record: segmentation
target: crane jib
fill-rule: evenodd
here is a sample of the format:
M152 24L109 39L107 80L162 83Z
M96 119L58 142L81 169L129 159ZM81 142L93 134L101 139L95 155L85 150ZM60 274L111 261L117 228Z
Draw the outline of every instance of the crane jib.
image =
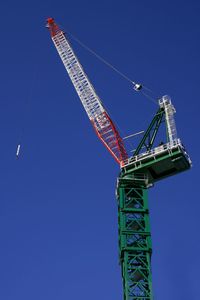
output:
M128 158L123 142L123 141L118 132L112 121L106 112L105 112L100 115L99 115L97 119L92 120L92 123L96 132L98 136L106 147L117 162L123 166L123 162L127 160Z
M50 18L47 21L47 27L49 28L53 42L64 65L78 95L89 118L92 123L97 135L106 147L117 162L123 166L123 162L128 159L128 156L124 146L123 141L118 132L114 124L108 115L99 98L93 86L89 80L82 66L78 60L71 46L66 38L64 33L54 21L54 19Z

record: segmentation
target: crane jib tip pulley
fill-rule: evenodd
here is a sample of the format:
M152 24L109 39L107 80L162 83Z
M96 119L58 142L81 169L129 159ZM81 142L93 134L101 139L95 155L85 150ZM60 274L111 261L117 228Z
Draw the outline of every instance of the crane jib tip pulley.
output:
M97 135L114 158L119 164L123 164L123 160L124 161L128 159L128 155L125 148L123 141L116 127L103 106L101 101L78 59L75 54L71 46L64 33L55 22L53 18L48 18L46 27L49 29L53 42L64 65L72 82L77 93L88 116L94 128ZM141 84L135 84L135 89L137 90L141 89Z

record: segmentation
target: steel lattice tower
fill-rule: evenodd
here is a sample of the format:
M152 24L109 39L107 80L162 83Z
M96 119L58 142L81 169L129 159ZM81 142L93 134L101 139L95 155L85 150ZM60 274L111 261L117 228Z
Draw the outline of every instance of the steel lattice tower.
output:
M187 170L191 167L191 161L180 139L177 138L174 116L175 110L168 96L163 96L158 102L159 108L142 138L138 146L131 157L129 158L122 138L104 107L94 88L89 80L64 33L55 22L53 18L47 19L47 26L50 32L53 42L64 65L79 97L97 135L107 149L119 164L121 169L117 185L118 213L119 249L119 255L123 280L124 296L124 300L153 300L151 268L151 259L152 249L149 219L148 200L147 201L148 188L152 186L158 181ZM166 141L161 143L155 147L157 134L162 123L166 125ZM142 86L134 83L134 89L137 91L141 90Z
M137 299L152 299L152 294L151 261L151 255L152 251L150 231L149 216L146 181L143 176L139 176L141 179L131 179L121 176L118 181L118 206L119 246L119 253L123 280L124 292L124 299L128 300Z

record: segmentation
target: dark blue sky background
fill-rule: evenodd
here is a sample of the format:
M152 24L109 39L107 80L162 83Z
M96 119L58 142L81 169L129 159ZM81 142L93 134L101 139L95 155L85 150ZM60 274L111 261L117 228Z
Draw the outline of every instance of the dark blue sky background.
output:
M115 198L115 186L119 168L115 162L97 138L53 45L45 25L45 19L51 15L67 30L71 31L82 41L134 80L145 84L160 95L169 94L177 110L176 118L178 134L187 148L193 161L192 170L158 183L149 193L153 247L152 265L155 300L199 300L200 228L198 187L199 181L199 100L200 6L199 1L144 1L79 1L7 1L0 3L1 12L0 99L0 162L0 300L60 300L69 299L122 300L121 272L118 263L117 206ZM129 83L116 74L72 40L73 47L103 102L125 135L139 131L147 127L157 109L156 105L139 94L135 93ZM15 159L16 146L20 142L22 146L20 160Z

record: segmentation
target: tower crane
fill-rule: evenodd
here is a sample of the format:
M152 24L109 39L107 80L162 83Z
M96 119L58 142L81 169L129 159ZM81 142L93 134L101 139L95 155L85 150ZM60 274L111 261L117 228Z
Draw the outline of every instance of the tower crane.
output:
M181 141L177 136L175 121L174 117L175 109L169 96L164 96L157 101L159 107L146 131L145 131L139 144L130 157L128 156L123 140L101 101L74 52L65 34L55 22L53 18L47 18L47 25L53 42L64 65L78 95L98 137L120 166L120 173L117 181L118 219L119 247L119 255L121 266L123 285L123 294L124 300L153 300L152 284L151 261L152 249L147 194L148 189L158 181L187 170L191 167L191 161ZM155 147L156 136L163 122L166 127L166 140ZM138 91L143 87L139 84L135 84L135 90Z

